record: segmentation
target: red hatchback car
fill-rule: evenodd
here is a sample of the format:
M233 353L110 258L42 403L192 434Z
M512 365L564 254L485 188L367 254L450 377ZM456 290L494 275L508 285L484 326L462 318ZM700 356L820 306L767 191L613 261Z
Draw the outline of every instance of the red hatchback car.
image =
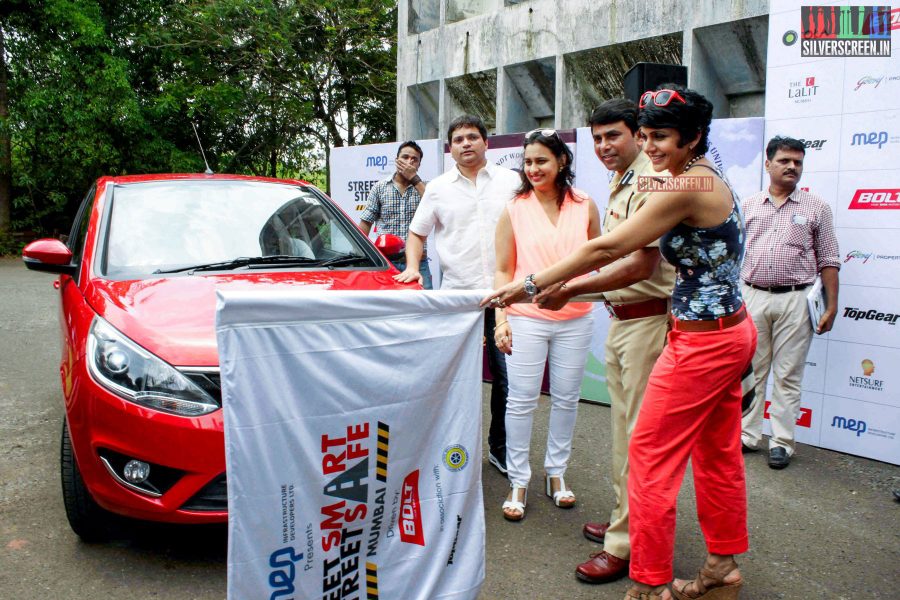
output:
M67 243L47 238L28 245L22 254L29 269L59 273L62 357L60 370L66 414L61 440L61 466L64 503L71 527L84 540L101 540L109 534L110 512L137 519L195 524L227 521L223 420L215 330L216 289L272 289L301 286L328 289L396 289L404 286L391 279L397 271L386 258L402 251L402 240L391 235L380 241L381 253L323 193L305 182L225 175L155 175L100 178L83 200Z

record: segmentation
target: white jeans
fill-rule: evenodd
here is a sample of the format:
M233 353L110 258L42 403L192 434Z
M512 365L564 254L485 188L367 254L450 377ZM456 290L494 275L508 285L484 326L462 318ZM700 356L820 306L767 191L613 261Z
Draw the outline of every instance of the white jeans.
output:
M537 406L545 365L549 355L551 404L545 466L548 475L564 475L571 452L572 440L584 370L593 331L593 316L589 314L583 317L562 321L552 321L527 317L508 316L512 334L512 354L506 358L509 386L506 414L508 478L512 484L526 486L530 480L529 451L534 411Z

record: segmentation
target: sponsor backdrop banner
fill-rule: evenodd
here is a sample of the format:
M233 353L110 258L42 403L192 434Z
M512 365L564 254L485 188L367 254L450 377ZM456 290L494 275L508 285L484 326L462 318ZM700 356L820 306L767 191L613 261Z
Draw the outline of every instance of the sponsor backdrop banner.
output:
M483 312L476 305L486 290L467 292L345 292L219 293L217 327L224 406L229 515L228 598L341 598L476 599L484 577L484 523L481 484L481 363ZM409 364L410 356L429 356L429 360Z
M376 183L391 178L396 171L395 162L396 155L401 142L339 147L331 147L330 160L330 196L355 222L359 223L359 215L364 209L370 190ZM424 154L418 173L427 182L443 172L443 148L440 139L416 140Z
M339 147L331 148L329 163L330 169L330 196L355 223L359 225L361 213L365 208L369 193L376 183L391 178L396 171L395 160L401 142ZM443 145L441 139L416 140L424 153L418 173L421 178L427 182L443 172ZM437 261L432 259L428 250L436 248L432 235L427 240L426 254L435 289L439 287L441 275ZM370 238L374 240L380 233L376 222L370 232Z
M900 206L900 51L893 46L900 31L900 2L855 6L842 2L796 2L792 0L772 0L770 7L766 104L766 140L776 135L788 135L802 140L807 148L801 187L822 196L833 209L842 262L838 314L832 333L815 337L807 362L797 434L799 441L900 465L900 374L896 374L900 351Z

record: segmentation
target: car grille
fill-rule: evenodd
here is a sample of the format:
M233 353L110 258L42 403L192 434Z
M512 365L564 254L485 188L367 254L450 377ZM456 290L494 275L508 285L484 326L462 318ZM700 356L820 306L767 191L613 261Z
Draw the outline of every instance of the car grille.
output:
M223 511L227 510L227 492L226 475L223 473L217 477L198 492L181 507L184 510L208 512L217 511Z
M221 408L222 404L221 383L220 373L218 369L180 369L183 375L196 385L208 393L216 402Z

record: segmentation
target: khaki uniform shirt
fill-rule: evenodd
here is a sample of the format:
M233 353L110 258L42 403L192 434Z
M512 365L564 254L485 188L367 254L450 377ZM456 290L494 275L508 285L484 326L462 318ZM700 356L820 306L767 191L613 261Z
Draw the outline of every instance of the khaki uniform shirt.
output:
M633 170L633 174L625 184L620 183L622 178L617 172L610 184L610 195L609 204L604 214L602 233L608 233L627 219L643 206L651 192L637 192L637 184L639 176L657 176L669 174L654 171L651 162L645 153L641 152L626 170L625 175ZM622 289L604 292L605 299L612 304L629 304L655 298L670 298L674 287L675 275L675 268L662 258L649 278ZM659 239L647 246L659 248Z

